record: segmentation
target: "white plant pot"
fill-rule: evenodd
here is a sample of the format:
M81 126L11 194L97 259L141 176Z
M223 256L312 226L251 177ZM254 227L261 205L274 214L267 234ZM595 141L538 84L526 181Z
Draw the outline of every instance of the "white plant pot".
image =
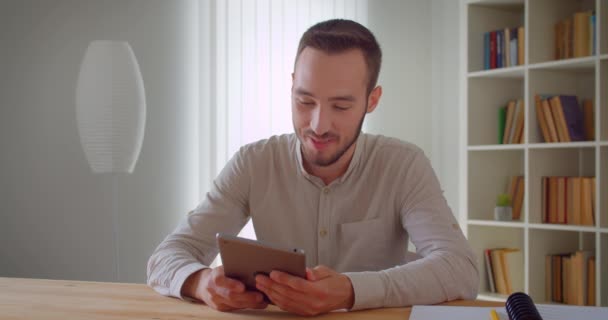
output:
M508 206L503 206L505 207L495 207L494 212L494 219L498 221L512 221L513 219L512 211L512 207Z

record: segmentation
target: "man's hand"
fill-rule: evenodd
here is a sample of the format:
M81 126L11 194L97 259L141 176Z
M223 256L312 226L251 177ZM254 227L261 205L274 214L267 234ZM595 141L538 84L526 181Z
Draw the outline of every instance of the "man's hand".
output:
M181 294L204 302L213 309L220 311L230 311L248 308L259 309L263 309L267 307L267 303L265 302L261 293L252 291L246 291L245 286L242 282L226 277L222 266L211 269L205 269L192 274L184 283Z
M282 309L286 311L305 316L313 316L339 309L348 309L352 307L354 300L354 292L349 278L324 266L319 266L312 269L306 269L306 279L299 278L279 271L272 271L269 277L262 275L256 276L256 286L260 291L264 292L273 303Z

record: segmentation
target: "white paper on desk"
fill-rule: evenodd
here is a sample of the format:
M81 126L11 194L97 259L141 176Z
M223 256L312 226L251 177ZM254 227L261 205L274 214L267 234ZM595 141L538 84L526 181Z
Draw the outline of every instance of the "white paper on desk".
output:
M495 309L499 315L501 320L509 320L504 307L497 308L487 307L464 307L442 306L414 306L409 320L438 320L442 319L459 320L490 320L490 310ZM555 305L537 304L536 306L543 320L601 320L608 319L608 308L604 307L593 307L573 306Z
M441 320L445 319L454 320L490 320L490 310L494 309L498 313L501 320L508 320L505 308L479 307L464 307L442 306L414 306L409 319L412 320Z

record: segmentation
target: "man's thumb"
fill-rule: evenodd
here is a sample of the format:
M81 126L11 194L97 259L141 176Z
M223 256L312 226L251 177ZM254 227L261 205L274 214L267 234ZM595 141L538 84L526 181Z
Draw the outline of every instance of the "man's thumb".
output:
M307 280L312 281L317 281L325 278L330 276L334 274L334 272L330 269L324 266L318 266L313 269L307 268L306 270Z

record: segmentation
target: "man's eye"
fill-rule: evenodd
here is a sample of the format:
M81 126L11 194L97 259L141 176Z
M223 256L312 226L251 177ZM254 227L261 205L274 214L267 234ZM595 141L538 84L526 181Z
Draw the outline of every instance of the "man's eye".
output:
M314 102L306 101L301 101L298 103L302 104L300 105L311 106L315 104Z
M349 109L349 107L345 106L340 106L336 105L333 107L340 111L345 111Z

